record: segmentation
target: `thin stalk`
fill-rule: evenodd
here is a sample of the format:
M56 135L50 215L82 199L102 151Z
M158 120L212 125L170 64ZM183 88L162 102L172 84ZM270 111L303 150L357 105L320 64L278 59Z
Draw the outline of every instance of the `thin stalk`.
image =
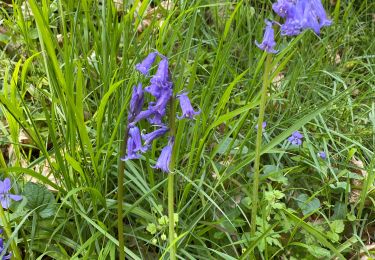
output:
M8 239L10 239L10 238L12 234L11 227L5 215L5 213L3 208L0 204L0 219L2 220L3 226L4 229ZM20 252L14 240L12 240L11 243L12 253L15 259L20 260L22 259L21 256Z
M262 124L264 120L264 117L267 100L267 93L268 87L270 82L269 77L271 69L271 64L272 58L271 54L268 54L266 60L265 64L265 68L263 76L263 82L261 96L259 111L258 124L256 142L255 152L254 173L252 189L252 202L251 225L251 237L255 237L256 227L256 222L258 202L258 190L259 186L260 164L261 149L263 129L262 128Z
M2 168L6 169L7 167L7 165L4 158L2 153L0 153L0 164L1 168Z
M334 23L337 24L338 24L338 21L340 13L340 8L341 2L342 1L338 0L336 1L336 5L334 11Z
M125 131L121 146L121 152L119 160L118 175L118 189L117 198L118 204L117 208L118 222L118 230L119 252L119 259L121 260L125 260L124 241L124 235L123 214L123 207L124 185L125 165L125 161L120 160L125 156L126 152L126 143L128 136L128 130L129 132L128 126Z
M176 259L176 247L177 246L173 245L175 231L174 230L174 177L175 157L174 150L175 152L174 145L174 140L172 142L172 150L171 159L169 167L171 171L168 175L168 206L169 228L169 239L170 255L169 259L174 260ZM170 111L169 120L170 132L170 136L174 139L175 134L176 130L175 124L175 120L176 114L174 97L172 97L170 101Z

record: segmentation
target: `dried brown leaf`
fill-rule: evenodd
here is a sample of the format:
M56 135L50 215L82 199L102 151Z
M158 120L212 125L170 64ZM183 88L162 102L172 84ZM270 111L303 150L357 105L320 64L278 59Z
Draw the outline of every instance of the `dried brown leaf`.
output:
M367 175L367 173L364 169L364 165L362 161L358 159L358 161L354 156L351 160L351 162L356 168L353 169L353 173L354 172L364 177L364 179ZM356 189L352 189L352 190L349 196L349 202L354 204L358 202L360 198L361 192L360 190ZM363 181L354 179L351 182L353 186L361 187L363 185Z
M53 176L51 168L48 163L47 161L44 162L39 164L34 167L34 171L39 173L43 176L47 177L50 181L58 185L60 185L60 182ZM39 183L41 182L37 179L31 176L27 175L25 179L27 181L33 182L35 183ZM57 191L56 189L48 185L46 185L47 188L52 191ZM52 162L55 162L55 159L53 157L49 160Z
M335 63L337 64L341 63L341 57L339 53L336 53L335 59Z
M143 14L141 23L137 26L137 31L141 33L142 32L148 27L150 26L153 20L156 20L159 28L161 27L164 21L163 12L172 10L174 8L174 4L173 1L168 0L166 1L162 1L159 6L157 6L153 8L148 7L144 14ZM139 11L139 9L141 5L141 3L139 3L134 14L134 18L136 19L140 16Z
M282 81L284 78L285 77L283 73L281 73L277 74L273 79L272 82L274 86L276 86L277 89L280 89Z

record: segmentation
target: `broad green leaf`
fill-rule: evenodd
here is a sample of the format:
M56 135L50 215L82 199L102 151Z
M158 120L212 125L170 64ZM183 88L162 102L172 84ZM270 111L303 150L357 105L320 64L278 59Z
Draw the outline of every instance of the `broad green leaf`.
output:
M345 219L347 212L347 207L345 203L339 201L335 203L334 210L333 208L334 213L332 217L334 219Z
M333 189L339 191L346 191L348 187L350 190L350 187L347 182L338 182L335 184L330 184L329 186Z
M47 218L53 216L56 210L55 203L55 199L53 194L44 186L36 183L28 182L24 188L23 196L27 198L27 202L26 207L37 212L39 216L43 218Z
M345 227L343 220L334 220L331 224L330 222L330 227L332 231L339 234L343 232Z
M326 249L318 246L313 245L309 247L308 250L311 255L319 259L329 259L331 255L329 250Z
M310 200L308 196L305 194L300 194L297 198L297 203L299 207L304 215L307 215L313 212L318 209L319 209L320 205L320 201L316 198L314 198Z

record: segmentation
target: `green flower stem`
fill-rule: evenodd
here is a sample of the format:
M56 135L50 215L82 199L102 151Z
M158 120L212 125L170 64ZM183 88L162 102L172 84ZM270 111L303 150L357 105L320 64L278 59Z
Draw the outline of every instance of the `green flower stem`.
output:
M118 204L117 208L118 220L118 230L119 252L119 259L121 260L125 260L124 241L124 235L123 214L123 207L124 185L125 166L125 162L120 159L125 156L126 152L126 143L128 136L128 130L129 132L128 126L125 131L121 146L121 152L119 160L118 173L118 191L117 196Z
M170 172L168 175L168 206L169 228L169 239L170 255L169 259L174 260L176 259L176 247L177 246L173 245L175 231L174 228L174 177L175 157L174 150L175 152L174 145L174 139L172 145L172 151L170 164L169 166ZM175 99L173 96L170 101L170 113L169 117L170 135L173 139L176 131L175 122L176 113L175 104Z
M251 225L251 237L255 237L256 227L256 222L258 202L258 190L259 186L260 164L261 149L262 139L262 131L263 133L262 125L264 118L265 111L267 100L267 92L270 81L269 77L270 75L272 58L271 54L267 54L265 64L265 68L263 76L263 82L261 96L259 111L258 124L257 132L255 153L254 172L253 182L252 189L252 202Z
M4 209L3 209L1 205L0 206L0 219L2 220L3 226L4 229L8 239L11 237L12 233L10 225L5 215ZM12 253L15 259L20 260L22 259L21 256L20 252L14 240L13 241L12 239L11 244Z

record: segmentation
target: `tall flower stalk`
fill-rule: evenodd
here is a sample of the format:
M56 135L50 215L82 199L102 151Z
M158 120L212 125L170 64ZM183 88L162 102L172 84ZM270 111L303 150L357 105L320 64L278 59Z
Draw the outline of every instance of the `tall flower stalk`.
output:
M171 171L168 176L168 207L169 229L169 235L170 257L171 260L176 260L176 247L173 243L175 236L175 231L174 226L175 222L174 217L174 179L175 171L174 173L175 164L174 141L173 139L171 147L172 146L171 158L170 162L169 167ZM176 111L174 102L176 100L172 97L170 101L170 113L169 120L170 132L172 136L175 136L176 129L175 124Z
M125 161L119 159L118 174L118 188L117 199L118 203L117 207L118 221L118 230L119 252L119 259L125 259L124 242L124 234L123 213L123 206L124 186L125 165ZM122 141L121 150L121 154L120 158L122 158L126 153L126 142L128 134L128 128L126 128L123 140Z
M262 134L263 130L262 126L264 119L265 110L267 101L267 92L271 81L272 55L279 52L273 48L276 46L276 42L274 38L274 32L273 25L280 25L280 36L294 36L299 34L306 30L311 29L317 34L319 34L322 27L331 25L331 21L328 19L322 4L320 0L298 0L294 1L286 0L278 0L273 4L272 8L280 17L284 19L284 23L282 24L265 20L266 26L263 39L261 43L255 42L258 48L267 52L267 55L264 67L263 82L261 93L257 131L255 152L254 171L252 190L252 202L251 225L251 237L255 237L258 202L259 181L260 171L260 162L262 142ZM303 136L297 131L288 139L293 145L301 145Z
M262 127L264 119L265 110L267 101L267 94L268 88L270 84L270 74L272 62L272 55L267 53L264 70L263 79L263 83L261 93L261 97L259 110L259 114L257 126L257 131L255 152L254 173L252 189L252 202L251 225L251 237L254 237L256 230L256 222L258 202L259 177L260 173L260 167L261 147L262 143L263 127Z

